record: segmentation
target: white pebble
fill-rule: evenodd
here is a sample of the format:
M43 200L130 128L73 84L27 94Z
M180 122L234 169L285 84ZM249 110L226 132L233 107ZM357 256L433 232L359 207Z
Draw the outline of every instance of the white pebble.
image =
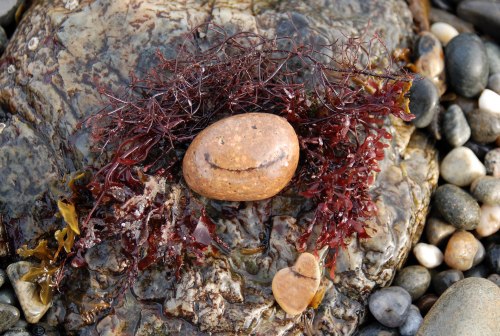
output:
M439 248L433 245L428 244L424 243L418 243L413 250L415 256L420 264L425 267L431 269L436 267L440 265L443 261L443 254Z
M457 147L449 152L442 161L440 168L440 172L443 179L450 183L460 187L468 186L476 179L486 175L486 169L483 164L469 148L463 147Z
M442 22L437 22L433 24L432 25L430 29L433 34L437 37L444 47L452 38L453 38L459 34L459 32L452 26L446 23Z
M478 103L480 109L494 113L500 113L500 95L493 91L489 89L484 89L479 98Z
M480 219L479 223L476 229L477 234L481 237L485 237L490 236L494 234L499 230L500 226L500 205L490 205L484 204L481 206Z

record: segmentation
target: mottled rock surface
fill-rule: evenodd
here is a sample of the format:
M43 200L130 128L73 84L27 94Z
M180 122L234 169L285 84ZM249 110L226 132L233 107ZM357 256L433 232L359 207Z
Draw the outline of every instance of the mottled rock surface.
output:
M77 123L99 109L102 103L95 87L96 80L114 90L128 83L130 69L140 74L155 65L155 53L158 49L169 57L175 54L174 48L189 28L208 21L221 25L230 31L249 30L273 36L293 35L297 39L323 43L364 31L366 24L370 22L367 34L377 31L390 50L411 36L411 16L404 1L340 0L330 3L319 0L297 1L118 1L103 0L71 2L77 6L65 6L68 1L39 1L28 11L6 50L0 70L0 122L7 124L0 136L0 204L10 228L10 237L16 245L36 239L42 234L55 228L53 223L36 221L42 215L55 212L45 197L58 197L58 179L94 161L89 153L86 129L76 130ZM148 304L128 292L110 314L100 297L115 290L120 276L107 266L74 273L69 279L68 299L79 301L80 308L68 305L62 323L67 331L110 333L117 330L145 335L166 333L191 334L242 332L274 335L297 334L312 327L316 334L352 334L366 313L366 299L375 287L388 285L422 232L431 192L437 181L436 154L428 139L398 122L388 128L395 135L372 191L380 213L369 222L372 238L363 240L352 239L338 257L336 275L333 282L323 277L326 293L323 302L315 313L304 318L288 319L272 297L270 282L277 270L292 265L298 256L293 243L304 229L311 207L298 198L280 196L267 201L236 205L213 203L214 210L230 206L235 216L217 221L221 237L231 245L232 254L208 259L203 265L186 270L175 284L149 294L143 289L141 294L163 304L166 316L162 315L157 303ZM259 236L271 221L273 225L269 254L242 255L239 250L260 245ZM107 260L120 260L119 256L106 256ZM380 49L372 49L372 55L380 54ZM109 249L109 254L118 253L115 249Z

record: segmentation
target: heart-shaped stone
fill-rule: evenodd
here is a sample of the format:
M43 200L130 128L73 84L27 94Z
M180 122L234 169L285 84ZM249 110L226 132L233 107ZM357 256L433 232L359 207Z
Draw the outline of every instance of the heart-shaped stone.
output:
M275 274L272 283L272 289L274 297L282 309L287 313L291 315L297 315L303 312L307 307L315 295L320 284L321 273L318 261L316 257L309 253L303 253L298 258L294 266L282 269Z

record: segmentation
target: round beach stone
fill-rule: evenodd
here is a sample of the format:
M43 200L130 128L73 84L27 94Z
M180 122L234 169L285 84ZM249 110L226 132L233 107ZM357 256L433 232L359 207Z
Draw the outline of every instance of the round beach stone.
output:
M411 305L410 308L408 315L404 323L399 327L400 335L403 336L411 336L415 335L423 321L423 318L418 307L414 305Z
M307 252L301 254L298 258L294 266L282 269L274 275L272 283L272 291L275 298L282 309L287 313L291 315L297 315L303 312L307 307L313 298L317 291L321 280L321 272L317 258L313 255Z
M247 113L233 116L223 119L211 125L198 134L189 147L183 160L183 172L185 180L191 189L207 198L230 201L251 201L265 199L275 195L285 187L293 176L298 165L299 153L299 145L297 136L292 126L283 118L272 114L262 113Z
M500 73L496 73L489 76L488 81L487 87L498 94L500 94Z
M435 291L438 295L442 294L452 285L456 282L460 280L464 279L464 275L462 271L451 269L449 270L446 270L438 273L433 276L432 280L432 284Z
M465 231L456 231L450 238L446 247L444 255L444 261L448 266L457 270L464 271L469 269L473 266L475 254L478 252L479 246L477 239L469 232Z
M480 207L476 200L466 192L457 186L449 184L445 184L437 188L434 199L436 207L446 221L459 229L472 230L476 228L479 222L480 216Z
M481 207L480 216L480 220L478 225L476 228L476 232L479 237L485 237L490 236L494 234L499 230L500 226L500 205L491 205L483 204Z
M435 35L425 31L420 33L415 43L414 50L415 65L418 73L423 76L431 79L442 73L445 67L444 64L444 55L441 43Z
M452 150L446 155L441 163L440 168L441 177L448 182L461 187L470 185L474 180L482 176L486 175L486 169L482 163L473 152L473 151L466 147L459 147Z
M392 327L392 328L401 326L405 321L408 315L411 304L411 295L404 289L397 286L393 286L378 290L371 295L369 299L369 309L373 316L382 324L388 327Z
M479 143L487 143L494 142L500 134L500 114L478 108L466 115L467 120L471 129L471 136L473 140Z
M484 176L475 180L471 185L471 194L480 202L484 204L495 205L500 205L500 178L489 176Z
M456 227L453 226L438 218L431 217L426 220L425 231L426 237L430 244L434 245L438 245L445 239L449 237L452 233L456 231Z
M495 38L500 41L500 10L498 1L486 0L468 0L464 1L461 1L457 8L457 12L458 16L480 28L482 32Z
M418 265L412 265L414 266L409 266L402 269L398 272L395 278L393 285L401 287L405 289L410 295L413 301L421 297L427 290L430 284L431 280L431 276L429 271L425 267Z
M449 83L455 92L465 97L473 97L478 95L487 85L489 67L485 48L480 38L476 35L472 33L462 33L453 38L447 45L445 49L445 56Z
M454 27L447 23L443 22L437 22L433 24L432 24L430 29L433 34L437 37L444 47L445 46L446 46L449 41L453 38L459 34L459 33Z
M439 108L439 93L436 87L429 78L424 77L415 79L410 90L409 97L410 101L409 105L410 111L417 117L411 122L418 128L422 128L428 126L432 121L434 116Z
M481 336L488 335L498 335L498 321L500 321L500 288L489 280L478 278L467 278L454 284L440 297L427 314L417 334L422 335L444 336L455 335Z
M487 174L491 175L495 177L500 177L500 148L496 148L491 150L486 154L486 155L484 159L484 163L487 173Z
M487 41L484 43L487 55L489 66L489 71L490 75L500 73L500 46L496 43L489 41Z
M433 245L428 244L424 243L417 243L413 249L414 254L419 263L425 267L429 269L435 268L440 265L443 261L443 254L439 248Z
M443 116L443 127L442 127L444 135L449 144L455 147L459 147L465 144L469 139L471 135L471 130L469 126L466 118L462 110L459 105L454 104L449 106Z

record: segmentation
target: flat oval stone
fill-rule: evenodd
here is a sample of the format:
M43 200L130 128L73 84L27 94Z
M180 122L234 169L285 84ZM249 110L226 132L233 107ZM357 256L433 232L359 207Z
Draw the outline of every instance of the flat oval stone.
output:
M465 97L473 97L478 95L486 86L488 78L488 74L489 68L485 48L483 43L477 35L470 33L462 33L453 38L446 46L445 53L446 63L449 83L455 92Z
M500 288L495 284L488 280L479 278L467 278L457 282L448 289L437 301L426 315L417 335L429 335L438 336L461 335L475 336L494 335L498 335L498 321L500 321Z
M471 135L471 130L469 126L466 118L462 110L459 105L455 104L449 106L443 116L443 132L445 137L449 144L455 147L459 147L465 144L469 139Z
M277 302L284 311L291 315L297 315L301 313L306 309L318 290L321 278L321 272L317 258L313 255L307 252L300 255L293 267L284 268L277 272L273 278L272 285L272 292Z
M480 207L476 200L466 192L459 187L449 184L445 184L437 188L434 199L436 207L446 221L459 229L472 230L478 226L480 218Z
M473 140L479 143L487 143L494 142L500 134L500 115L491 111L478 108L466 115L469 125L471 129L471 136Z
M431 280L431 275L429 271L424 267L419 265L412 265L404 268L400 270L396 276L393 285L401 287L408 291L413 301L421 297L427 290L430 284Z
M283 118L272 114L262 113L248 113L233 116L223 119L211 125L198 134L189 147L183 161L183 172L185 180L191 189L204 196L213 199L231 201L251 201L265 199L275 195L284 188L293 176L298 165L299 153L299 145L297 136L292 126Z

